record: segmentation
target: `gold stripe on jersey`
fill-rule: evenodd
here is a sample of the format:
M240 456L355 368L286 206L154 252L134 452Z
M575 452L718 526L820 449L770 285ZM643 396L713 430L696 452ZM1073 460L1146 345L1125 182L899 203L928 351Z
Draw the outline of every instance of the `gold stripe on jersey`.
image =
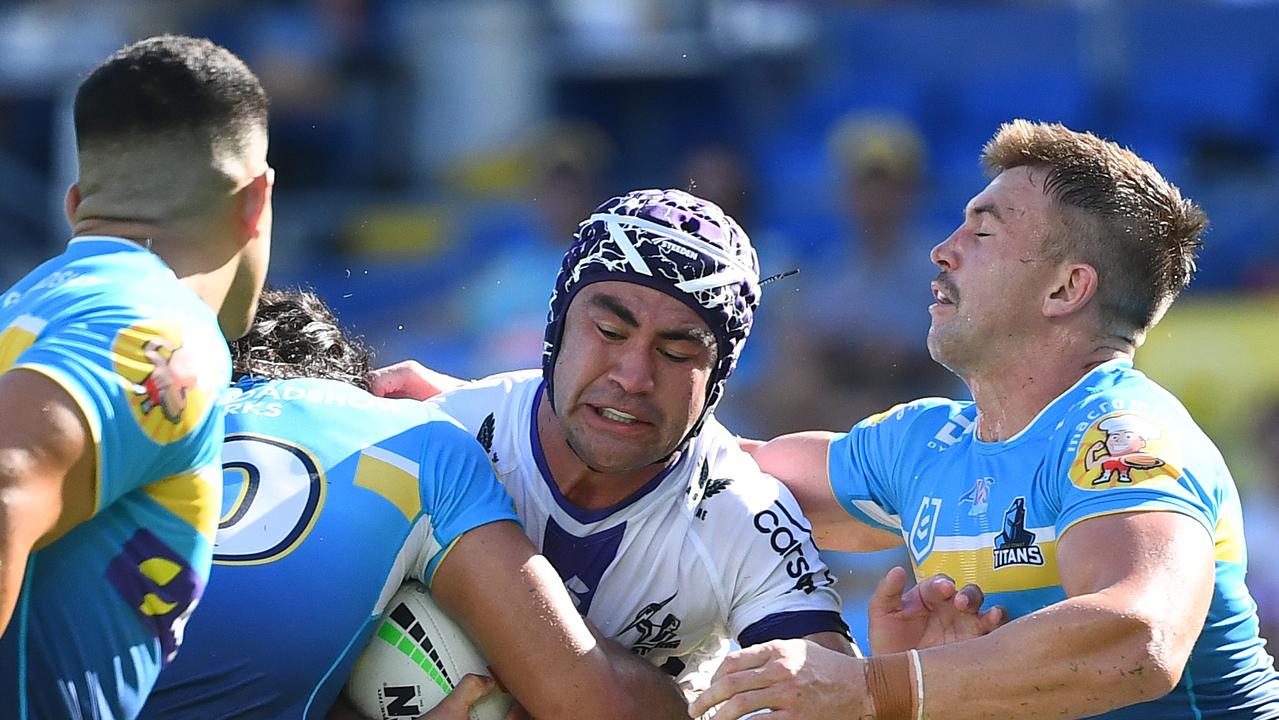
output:
M1239 563L1244 562L1244 547L1245 547L1241 506L1237 496L1223 503L1219 510L1218 520L1214 529L1215 559L1222 562Z
M367 447L361 453L354 479L354 485L377 493L395 506L405 517L411 523L421 511L421 501L418 477L418 464L396 454L377 447Z
M200 469L170 476L145 486L143 490L150 498L182 519L203 535L208 541L213 542L218 526L221 501L221 485L222 479L217 466L210 465Z
M4 372L11 368L23 352L32 346L47 323L46 320L30 315L23 315L18 317L0 333L0 372Z
M933 550L923 562L915 566L916 576L922 578L941 573L975 583L986 593L1007 592L1053 587L1061 584L1056 562L1056 540L1034 544L1044 564L1008 564L995 569L995 547L973 549L943 551Z

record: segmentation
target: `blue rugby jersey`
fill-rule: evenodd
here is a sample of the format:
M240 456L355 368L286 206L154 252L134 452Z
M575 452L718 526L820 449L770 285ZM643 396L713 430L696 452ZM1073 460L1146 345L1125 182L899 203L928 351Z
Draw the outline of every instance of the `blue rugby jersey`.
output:
M71 241L65 253L41 265L0 296L0 371L22 368L38 372L60 385L76 402L90 425L97 460L95 515L31 556L17 610L0 643L0 718L134 718L161 669L177 650L184 626L207 581L222 489L216 474L223 433L222 415L216 399L230 378L230 359L213 311L180 281L158 257L130 240L82 236Z
M1198 520L1216 541L1216 580L1208 617L1177 688L1163 698L1102 715L1107 719L1279 718L1279 678L1258 634L1256 607L1244 584L1247 561L1239 496L1221 455L1177 399L1123 361L1112 361L1095 369L1050 404L1020 434L1000 442L982 442L975 437L976 405L934 398L915 401L865 419L831 443L828 470L836 497L848 512L865 523L903 535L918 577L944 572L960 583L980 584L990 602L1004 605L1014 619L1066 598L1056 566L1056 541L1071 525L1100 515L1137 511L1174 511Z
M481 445L441 412L416 401L380 399L344 383L311 379L272 381L245 379L227 396L227 435L223 463L223 504L210 586L187 630L182 654L163 674L144 710L143 718L209 720L216 718L323 718L335 700L356 657L367 643L387 602L404 580L413 578L429 584L439 563L462 533L489 522L517 519L512 502L499 485Z

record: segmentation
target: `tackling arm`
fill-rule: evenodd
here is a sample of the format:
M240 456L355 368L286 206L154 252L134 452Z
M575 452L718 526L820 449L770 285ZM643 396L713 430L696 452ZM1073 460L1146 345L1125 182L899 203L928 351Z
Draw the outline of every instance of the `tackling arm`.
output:
M900 536L865 524L845 511L835 496L829 477L828 458L830 442L836 436L831 432L810 431L782 436L751 448L754 441L742 442L741 446L751 454L764 472L783 482L793 494L813 527L814 541L821 549L858 552L866 552L899 546L903 542Z
M381 368L375 369L369 373L370 392L378 397L415 399L424 401L440 393L454 389L466 383L466 381L428 368L415 360L406 360Z
M992 720L1030 717L1081 718L1153 699L1168 693L1179 680L1206 617L1213 590L1213 541L1197 521L1174 512L1143 512L1090 518L1068 530L1058 542L1058 569L1069 598L1012 622L986 636L920 651L926 714L944 708L947 718ZM864 680L864 663L791 641L750 648L727 659L707 692L692 705L695 713L725 701L717 719L732 720L764 706L793 713L792 717L823 717L835 712L867 718L872 711Z
M1058 542L1058 566L1068 599L1031 614L986 637L921 653L928 696L925 707L965 708L964 717L1011 718L1054 711L1060 717L1083 717L1157 698L1171 691L1179 680L1204 623L1213 592L1214 562L1212 539L1197 521L1174 512L1148 512L1111 515L1086 520L1068 530ZM974 676L985 678L980 689L970 682ZM965 668L963 673L945 670L947 666ZM1061 715L1061 708L1070 708L1070 715Z
M470 530L460 538L437 569L431 587L432 594L477 643L516 698L536 718L686 718L686 705L673 680L615 643L598 640L576 610L553 567L534 548L514 522L496 522Z
M30 552L54 540L76 524L93 515L95 473L92 435L79 407L63 388L40 373L18 368L0 375L0 634L8 627L19 596Z

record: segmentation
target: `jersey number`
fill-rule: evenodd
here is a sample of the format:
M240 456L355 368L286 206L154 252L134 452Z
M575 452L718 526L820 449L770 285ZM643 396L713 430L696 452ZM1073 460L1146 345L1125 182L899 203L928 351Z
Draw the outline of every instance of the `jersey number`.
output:
M233 434L226 437L223 453L224 493L235 497L220 520L215 542L214 563L228 565L269 564L287 555L303 541L313 526L324 503L326 482L318 463L304 448L277 439L259 435ZM271 478L269 483L260 482L264 476Z

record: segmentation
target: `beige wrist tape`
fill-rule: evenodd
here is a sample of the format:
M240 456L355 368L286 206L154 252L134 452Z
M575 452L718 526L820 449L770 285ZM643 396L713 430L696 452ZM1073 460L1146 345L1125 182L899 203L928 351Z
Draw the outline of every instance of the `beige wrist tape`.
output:
M911 681L911 658L906 652L879 656L872 655L866 661L866 682L874 713L875 720L916 720L915 703L915 688Z

